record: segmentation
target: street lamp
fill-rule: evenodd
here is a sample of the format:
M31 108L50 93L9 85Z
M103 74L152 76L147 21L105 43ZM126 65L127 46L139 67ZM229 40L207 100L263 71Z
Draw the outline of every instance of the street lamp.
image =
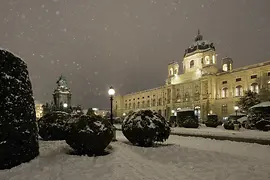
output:
M113 124L113 96L115 95L115 91L112 86L111 86L109 90L108 89L108 93L110 97L110 119L112 126ZM116 141L116 130L114 126L113 125L114 130L113 128L114 134L113 141Z
M239 107L238 106L234 106L234 109L237 117L237 112L239 109Z

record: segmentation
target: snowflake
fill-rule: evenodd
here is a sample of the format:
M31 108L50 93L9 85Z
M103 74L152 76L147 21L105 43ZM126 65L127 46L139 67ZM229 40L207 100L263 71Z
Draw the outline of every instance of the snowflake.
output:
M59 15L61 13L58 11L56 11L56 15Z

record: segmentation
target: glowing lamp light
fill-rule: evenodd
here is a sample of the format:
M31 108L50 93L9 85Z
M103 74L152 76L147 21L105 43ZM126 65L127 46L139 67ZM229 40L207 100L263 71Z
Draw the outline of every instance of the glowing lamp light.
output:
M239 110L239 108L240 107L236 106L234 108L235 111Z
M67 108L68 106L67 102L66 104L65 102L63 105L64 108Z
M114 96L115 92L116 91L112 88L114 87L110 87L109 92L108 90L108 94L111 96Z
M123 116L126 116L126 113L123 113Z

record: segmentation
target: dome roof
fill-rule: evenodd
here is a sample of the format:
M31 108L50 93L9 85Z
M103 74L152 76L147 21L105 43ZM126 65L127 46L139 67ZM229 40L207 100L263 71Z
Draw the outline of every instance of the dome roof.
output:
M185 51L184 57L185 56L196 51L197 50L208 50L212 49L215 50L215 47L212 42L205 40L203 40L203 36L200 34L200 30L198 30L198 33L196 37L195 38L195 42L190 45Z

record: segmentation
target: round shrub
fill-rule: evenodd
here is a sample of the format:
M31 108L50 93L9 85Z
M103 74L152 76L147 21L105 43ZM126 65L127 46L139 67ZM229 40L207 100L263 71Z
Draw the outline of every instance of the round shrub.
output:
M257 107L253 108L248 111L248 125L259 130L267 131L269 129L270 121L270 107L268 106L266 107Z
M39 130L39 134L42 138L44 140L65 140L65 139L67 135L67 130L68 128L67 123L70 117L70 116L68 113L59 111L56 111L48 113L47 114L40 118L40 119L38 122Z
M147 147L151 146L156 142L163 142L168 139L168 138L170 134L170 130L169 123L159 114L150 110L140 110L140 111L129 113L124 120L122 126L122 131L124 135L131 143L135 145Z
M219 125L218 116L213 114L207 116L207 122L206 120L205 124L207 127L211 127L215 128Z
M27 69L26 63L8 51L0 50L0 120L0 169L9 169L22 163L27 162L38 156L39 152L38 137L38 131L36 122L35 109L32 88Z
M241 123L239 121L235 120L228 120L228 121L224 123L224 128L228 130L234 130L234 125L237 124L238 124L239 128L241 127Z
M182 109L182 110L177 112L177 114L176 121L179 127L192 128L197 128L199 127L199 123L198 119L195 115L194 110L188 109Z
M105 148L107 147L112 140L113 136L113 127L109 121L109 120L105 119L100 116L93 115L89 116L85 115L82 115L73 122L70 127L68 135L66 139L67 144L68 144L77 152L81 154L98 154L103 153Z

